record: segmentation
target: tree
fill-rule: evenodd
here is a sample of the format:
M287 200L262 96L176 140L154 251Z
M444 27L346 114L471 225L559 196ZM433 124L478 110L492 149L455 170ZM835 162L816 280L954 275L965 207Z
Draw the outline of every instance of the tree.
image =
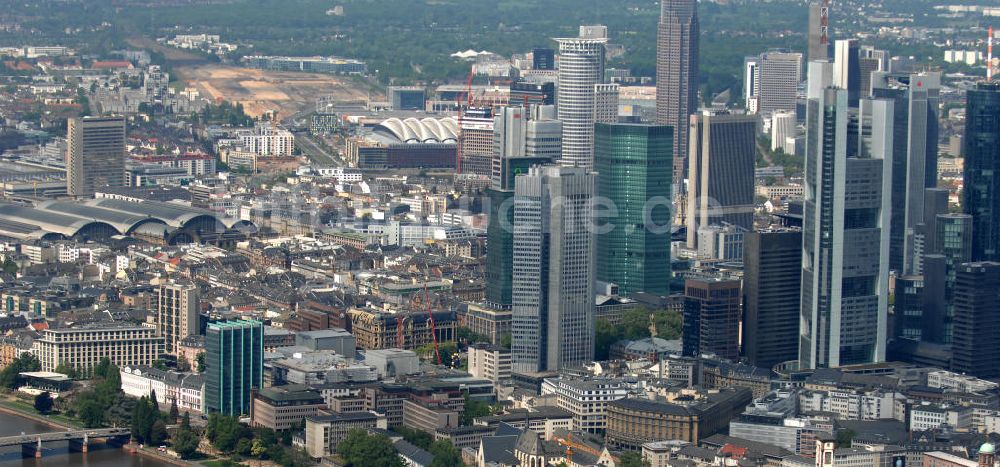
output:
M475 418L492 415L493 411L488 403L470 398L468 393L463 394L464 402L464 411L463 409L461 424L464 426L471 426Z
M852 445L854 439L857 435L856 431L850 428L846 428L838 431L836 435L836 439L838 447L845 448L850 448Z
M50 393L46 391L37 395L34 400L34 407L39 413L44 414L48 414L52 408L54 403Z
M183 417L179 428L172 440L173 450L183 459L189 459L196 453L199 443L199 437L195 434L190 425L190 416L186 412Z
M635 452L626 452L619 457L619 462L617 465L620 467L645 467L649 466L649 463L645 461L639 453Z
M250 452L252 456L256 458L261 459L264 454L266 454L267 450L266 445L259 439L255 439L252 444Z
M176 422L179 417L179 409L176 402L176 399L172 399L171 404L169 411L169 418L172 422Z
M2 272L11 275L16 275L18 268L17 264L10 258L5 258L2 267Z
M0 372L0 386L12 390L24 385L23 379L20 375L21 373L39 371L41 367L37 357L29 353L23 353L21 356L16 358Z
M166 425L164 421L158 419L152 424L148 441L152 445L157 446L161 445L168 437Z
M209 417L206 435L214 447L219 450L226 453L232 453L236 451L240 439L249 437L243 426L239 424L238 419L234 417L229 417L216 413L212 413Z
M67 376L72 379L77 379L78 375L77 371L71 366L64 362L58 365L55 369L54 372L63 374Z
M466 465L462 461L460 452L456 449L452 443L446 440L440 440L434 442L430 447L429 451L434 457L430 467L457 467Z
M77 415L84 424L85 428L91 428L102 427L104 420L105 408L101 405L99 401L91 397L83 397L87 394L82 394L76 398L77 402L76 409Z
M501 337L501 346L507 349L511 349L512 347L512 337L511 333L504 333Z
M133 410L131 429L132 429L132 435L139 443L157 444L154 440L154 434L153 432L155 423L159 420L159 413L155 411L152 403L149 398L144 396L139 399Z
M392 430L401 435L408 442L420 448L425 450L429 449L434 440L430 434L424 431L411 428L404 426L398 426Z
M196 371L199 373L204 373L206 368L205 363L205 352L199 352L196 356L196 366L197 364Z
M160 416L160 412L158 400L156 395L155 390L151 390L149 398L151 405L152 410L153 408L153 413L158 417Z
M387 467L403 467L403 463L397 454L389 438L383 435L370 435L363 430L351 430L345 438L337 446L337 452L344 461L348 467L362 467L375 465Z

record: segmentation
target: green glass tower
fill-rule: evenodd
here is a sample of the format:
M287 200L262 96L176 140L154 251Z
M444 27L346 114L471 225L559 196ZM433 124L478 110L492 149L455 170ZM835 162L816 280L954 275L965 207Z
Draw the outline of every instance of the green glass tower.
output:
M597 278L601 281L617 284L622 295L643 292L659 295L668 295L671 271L671 194L674 132L673 127L629 124L597 124L595 138L595 169L598 173L598 196L610 201L617 211L615 215L607 216L605 232L598 234L597 251Z
M228 416L238 416L250 413L251 390L263 388L263 323L253 320L236 320L211 323L206 328L205 355L205 405L207 413L221 413Z

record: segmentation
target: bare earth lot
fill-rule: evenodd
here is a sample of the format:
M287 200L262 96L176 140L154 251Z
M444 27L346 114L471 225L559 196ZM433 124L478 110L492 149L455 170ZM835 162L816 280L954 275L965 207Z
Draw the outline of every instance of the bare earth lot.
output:
M198 89L204 97L214 100L223 100L242 103L247 114L251 116L258 116L269 111L277 112L279 120L301 112L312 110L318 98L325 95L333 95L335 100L346 102L363 101L367 99L367 93L348 81L336 76L309 73L264 71L216 64L200 64L175 68L179 78L189 86Z

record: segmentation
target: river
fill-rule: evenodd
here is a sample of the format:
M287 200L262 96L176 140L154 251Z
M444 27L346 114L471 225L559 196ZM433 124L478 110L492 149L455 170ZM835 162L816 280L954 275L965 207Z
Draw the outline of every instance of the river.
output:
M74 452L70 453L66 441L57 443L46 443L42 459L38 460L31 458L22 460L20 447L0 448L0 466L33 466L74 466L97 467L169 467L169 464L141 456L133 456L120 449L107 447L102 444L93 444L88 448L89 452L85 454ZM0 437L19 435L23 433L36 433L60 431L51 427L20 417L0 412Z

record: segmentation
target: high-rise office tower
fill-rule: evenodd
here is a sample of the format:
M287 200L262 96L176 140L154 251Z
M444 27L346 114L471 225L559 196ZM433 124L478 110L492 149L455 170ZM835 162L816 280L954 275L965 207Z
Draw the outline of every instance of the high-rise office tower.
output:
M929 245L929 255L924 256L925 264L923 274L925 287L924 310L928 317L935 317L931 325L939 328L928 333L926 340L948 344L952 342L955 311L954 296L957 270L963 264L971 261L972 255L973 227L973 217L968 215L944 213L937 216L933 223L935 228L934 245Z
M687 356L696 356L709 353L734 361L739 360L739 329L742 312L741 305L741 281L731 280L694 278L685 281L685 298L683 324L683 354Z
M263 388L263 323L252 320L237 320L211 323L207 326L205 338L205 383L204 398L206 411L210 413L221 413L228 416L238 416L250 413L251 391Z
M745 103L745 108L748 113L755 114L759 112L760 72L760 56L750 56L745 58L744 63L744 73L743 92Z
M964 171L964 188L963 205L966 213L974 216L973 239L973 261L1000 261L1000 81L978 83L976 89L967 91L966 122L964 145L965 160Z
M753 226L754 200L754 169L756 154L756 116L730 114L724 111L706 111L690 117L690 142L688 188L687 241L688 248L697 248L697 234L700 228L714 225L731 224L750 231Z
M532 52L533 61L532 62L532 68L535 70L555 70L555 51L550 48L535 48Z
M948 214L950 208L949 204L950 190L945 188L926 188L924 192L924 205L923 222L916 227L917 233L914 237L913 248L913 261L912 274L919 275L923 274L924 256L935 253L937 226L937 216L941 214ZM892 252L890 248L890 266L892 259Z
M743 301L744 308L743 335L743 354L753 365L764 368L773 368L776 364L798 359L799 317L801 288L802 232L798 230L776 230L761 232L747 232L744 236L744 276Z
M560 55L559 62L557 100L558 119L563 123L563 134L562 138L563 150L560 163L567 166L592 167L593 159L595 105L597 94L594 86L603 83L606 37L555 39L559 44Z
M918 226L924 223L925 199L926 189L937 185L937 160L938 154L940 73L892 74L885 72L874 72L872 76L872 93L876 98L893 100L894 105L893 144L892 166L893 170L892 205L890 243L890 268L905 275L918 274L919 253L915 247Z
M808 58L809 62L829 59L828 25L829 13L829 8L823 5L821 1L817 0L809 3L809 17L808 44Z
M697 99L699 86L699 38L700 30L697 12L697 0L661 0L661 16L658 28L657 52L656 124L672 126L675 132L673 149L674 159L673 181L681 183L686 173L687 162L689 117L698 107Z
M860 85L861 97L872 97L873 72L889 72L890 62L890 55L887 51L876 49L870 46L861 46L859 50L859 55Z
M959 267L956 276L954 341L952 345L952 371L987 379L1000 377L1000 263L992 262L966 263Z
M591 223L593 213L592 198L595 192L596 174L585 169L576 167L549 166L531 168L529 173L516 176L514 212L512 359L514 371L525 373L548 371L583 365L594 358L594 324L595 239Z
M755 73L755 76L744 76L745 87L753 87L749 91L753 97L753 110L748 100L747 113L759 113L768 116L778 111L784 111L795 112L798 86L802 78L803 54L781 51L770 51L755 57L745 59L745 74Z
M67 172L67 193L72 196L81 197L92 197L96 189L104 187L125 187L126 129L125 117L85 117L70 119L68 123L66 164Z
M610 124L618 122L619 99L619 84L597 84L594 90L595 96L594 119L595 123L603 123Z
M597 278L602 281L617 284L622 295L644 292L662 296L670 295L671 247L671 187L673 131L672 127L626 124L596 124L595 170L599 173L597 188L598 196L608 200L617 212L607 218L607 231L597 236Z
M835 42L834 57L834 66L833 85L840 89L844 89L848 91L848 102L851 107L857 107L859 99L862 97L861 90L860 49L857 40L851 39L846 40L838 40Z
M198 287L192 283L174 282L169 282L160 285L155 291L156 321L158 329L165 342L165 353L175 355L180 341L189 336L199 334L200 295Z
M771 146L772 152L780 149L787 154L795 154L796 148L795 139L797 135L797 118L795 112L786 112L780 111L772 114L771 121Z
M466 110L461 119L460 135L461 173L471 175L490 176L492 169L494 127L494 121L491 108L485 107L474 107Z
M892 102L882 100L865 100L857 112L849 107L848 91L834 88L816 89L811 84L807 104L807 121L802 288L799 361L802 368L819 368L878 362L885 359L888 294L888 258L891 167L887 160L892 157ZM822 75L831 68L822 63L810 64L810 80L827 81ZM848 148L850 126L857 127L857 148Z
M487 262L486 300L490 306L508 310L512 303L513 245L513 200L516 174L527 173L532 166L548 164L558 159L561 149L561 123L555 119L555 109L551 106L535 106L530 108L514 107L499 108L496 112L494 126L494 151L492 183L488 193L490 204L489 212Z

